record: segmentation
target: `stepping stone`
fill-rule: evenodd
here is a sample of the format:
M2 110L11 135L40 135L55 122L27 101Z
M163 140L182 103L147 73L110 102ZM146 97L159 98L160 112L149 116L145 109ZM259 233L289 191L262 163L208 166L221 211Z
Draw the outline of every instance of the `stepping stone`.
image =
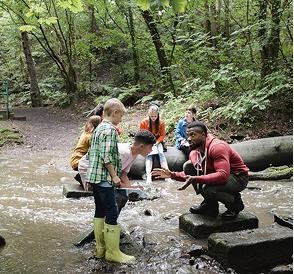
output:
M270 227L239 231L238 232L220 233L212 234L208 239L208 254L216 259L225 267L230 267L241 273L248 273L249 271L262 269L271 266L286 262L291 262L291 258L293 251L293 232L291 229L277 225Z
M239 213L237 218L233 220L228 221L222 220L220 215L216 217L203 216L198 214L186 213L180 216L179 221L179 228L183 230L195 238L201 239L202 238L207 238L211 234L217 232L226 232L257 228L258 226L258 218L252 214L248 212L243 211Z
M75 198L86 197L93 196L93 192L92 191L88 191L84 190L82 186L80 184L70 183L65 183L63 186L63 195L67 198Z
M74 241L73 243L76 247L80 247L86 245L84 244L89 243L93 241L95 237L94 235L94 231L93 228L91 228L89 229L83 233L78 236Z
M76 198L93 196L93 192L84 190L84 189L80 184L72 183L65 183L63 186L63 195L67 198ZM152 200L158 198L157 196L148 195L144 192L139 189L131 188L120 188L118 189L117 189L119 196L124 197L129 197L129 201L137 201L145 199Z
M283 226L293 229L293 220L292 216L286 216L278 214L274 214L274 221L280 225Z

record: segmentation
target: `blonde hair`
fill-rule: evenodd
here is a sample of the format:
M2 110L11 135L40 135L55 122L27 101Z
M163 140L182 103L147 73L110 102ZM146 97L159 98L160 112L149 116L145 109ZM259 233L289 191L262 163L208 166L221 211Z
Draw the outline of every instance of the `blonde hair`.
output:
M85 127L84 128L85 132L90 133L101 123L102 119L101 117L97 115L92 115L94 116L89 117L85 124Z
M122 102L116 98L112 98L112 99L107 100L105 104L104 103L104 108L103 113L104 115L109 117L115 111L120 111L124 113L126 112L126 109Z

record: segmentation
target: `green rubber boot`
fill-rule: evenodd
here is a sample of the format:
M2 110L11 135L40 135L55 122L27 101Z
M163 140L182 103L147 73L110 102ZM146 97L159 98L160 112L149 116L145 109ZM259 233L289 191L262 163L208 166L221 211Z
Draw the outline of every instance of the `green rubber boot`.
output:
M119 225L110 225L105 223L104 226L104 237L106 248L105 258L106 260L120 263L131 263L135 261L135 257L127 255L120 251L119 247L120 239L120 229Z
M105 219L103 218L94 218L94 232L96 244L96 252L95 257L100 258L104 257L106 248L105 249L104 234L103 232L104 228L104 223Z

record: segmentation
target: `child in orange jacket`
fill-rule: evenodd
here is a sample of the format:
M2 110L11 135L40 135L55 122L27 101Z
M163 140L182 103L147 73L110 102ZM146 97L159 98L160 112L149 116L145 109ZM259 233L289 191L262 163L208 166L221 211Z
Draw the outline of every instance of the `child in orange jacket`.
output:
M152 161L152 155L158 154L159 156L160 164L162 168L168 168L167 160L166 159L163 151L163 147L162 143L165 137L165 125L164 121L159 118L159 107L156 105L151 105L149 108L148 113L148 117L142 120L140 124L140 129L142 129L149 130L155 137L156 141L157 142L153 145L151 153L148 154L146 158L146 163L145 161L146 169L147 179L146 183L149 184L152 182L152 176L151 174L153 162Z

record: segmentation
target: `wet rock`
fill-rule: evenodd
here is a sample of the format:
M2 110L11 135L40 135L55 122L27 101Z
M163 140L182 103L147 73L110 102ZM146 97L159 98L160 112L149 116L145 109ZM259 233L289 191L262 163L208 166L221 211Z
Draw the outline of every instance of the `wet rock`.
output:
M242 211L235 220L227 221L222 220L221 216L213 217L204 216L195 214L187 213L180 216L179 221L179 228L183 230L192 236L196 238L206 238L211 234L217 232L225 232L256 228L258 227L258 221L257 217L250 213Z
M271 269L269 273L272 274L289 274L293 273L293 264L289 264L287 265L283 265L277 266Z
M226 267L232 267L238 272L243 272L261 269L276 264L286 262L291 260L293 249L292 244L293 238L291 229L275 225L275 226L235 232L223 233L216 233L211 235L208 239L208 253Z
M73 198L88 197L93 195L93 193L92 191L88 191L84 190L82 186L80 184L74 183L65 183L63 186L63 195L67 198Z
M274 221L280 225L283 226L293 229L293 220L292 216L285 216L277 214L274 214Z
M207 250L202 246L193 244L191 247L191 251L187 252L190 256L195 258L199 257L199 256L207 253Z
M165 220L169 220L175 217L175 215L170 213L170 214L165 215L163 218Z
M6 243L5 239L3 239L5 238L0 235L0 247L3 247Z
M149 245L149 246L152 245L157 245L158 241L157 236L153 234L145 234L143 238L143 246L145 247Z
M81 234L75 239L73 243L76 247L80 247L86 245L84 244L89 243L93 241L95 237L94 235L94 231L93 228L91 228Z
M194 259L190 259L189 261L189 265L191 265L191 266L195 264L195 260Z
M144 215L148 216L152 216L153 214L153 213L152 209L145 209L144 211Z

